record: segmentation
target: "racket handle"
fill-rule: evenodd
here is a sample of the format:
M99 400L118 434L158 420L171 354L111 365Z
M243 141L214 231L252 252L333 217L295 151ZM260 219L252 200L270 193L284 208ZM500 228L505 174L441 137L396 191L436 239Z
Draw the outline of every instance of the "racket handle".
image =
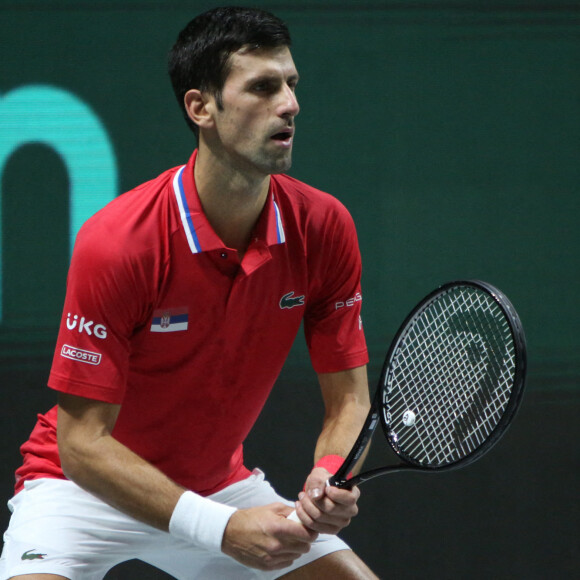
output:
M301 522L295 509L287 518L288 519L298 523L302 523Z
M294 510L287 518L298 523L302 523L297 515L296 510ZM326 485L327 487L331 485L332 485L331 480L332 480L332 476L330 479L326 481Z

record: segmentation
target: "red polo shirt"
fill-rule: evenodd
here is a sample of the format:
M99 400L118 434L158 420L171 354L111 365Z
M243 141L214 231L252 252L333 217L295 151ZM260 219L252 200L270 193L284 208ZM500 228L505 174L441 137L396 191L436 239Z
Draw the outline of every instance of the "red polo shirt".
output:
M193 180L194 154L186 166L167 171L155 179L119 197L85 223L78 236L68 278L67 295L49 385L59 391L122 405L113 436L180 484L201 494L210 494L248 475L243 463L242 444L258 416L285 361L302 320L312 363L318 373L334 372L367 364L367 353L360 317L360 258L354 225L346 209L334 198L284 175L272 176L270 192L248 248L241 262L236 251L225 247L205 217ZM56 409L40 417L29 441L23 445L24 464L17 472L17 492L26 478L63 477L56 447Z

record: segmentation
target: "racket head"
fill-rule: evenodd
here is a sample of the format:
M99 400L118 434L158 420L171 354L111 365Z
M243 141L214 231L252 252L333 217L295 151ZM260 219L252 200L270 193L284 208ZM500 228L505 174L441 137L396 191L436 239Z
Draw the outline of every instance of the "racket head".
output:
M526 372L526 343L522 324L514 307L502 292L490 284L477 280L448 282L424 298L406 318L394 338L386 357L377 392L382 427L389 443L400 459L411 467L426 470L449 470L465 466L480 458L494 446L510 424L522 398Z

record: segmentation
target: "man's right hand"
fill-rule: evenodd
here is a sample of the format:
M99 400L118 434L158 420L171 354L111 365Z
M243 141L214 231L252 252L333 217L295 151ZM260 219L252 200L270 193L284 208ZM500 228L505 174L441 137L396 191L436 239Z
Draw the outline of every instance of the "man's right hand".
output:
M281 502L259 507L238 510L231 517L225 530L222 543L222 551L244 565L262 570L275 570L282 569L292 564L296 559L310 550L311 543L317 538L318 534L293 521L286 519L293 510Z

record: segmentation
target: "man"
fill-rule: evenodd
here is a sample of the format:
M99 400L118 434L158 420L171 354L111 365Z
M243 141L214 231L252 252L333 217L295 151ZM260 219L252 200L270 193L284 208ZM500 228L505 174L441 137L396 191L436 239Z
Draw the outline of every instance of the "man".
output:
M79 234L69 273L65 308L48 386L59 392L58 406L41 417L23 450L24 462L17 472L16 494L9 504L13 512L0 567L0 577L101 579L114 564L137 557L179 578L375 578L365 565L335 535L356 515L359 492L324 486L356 438L369 407L366 373L367 353L360 320L360 261L353 221L338 200L282 174L290 168L296 115L300 112L295 92L298 79L286 26L270 13L226 7L196 17L181 33L170 55L170 75L179 102L198 139L198 148L185 166L173 169L115 200L86 223ZM243 464L242 445L275 382L302 320L313 364L319 379L327 414L315 451L315 464L294 506L277 496L258 469L250 472ZM295 506L300 523L286 518Z

